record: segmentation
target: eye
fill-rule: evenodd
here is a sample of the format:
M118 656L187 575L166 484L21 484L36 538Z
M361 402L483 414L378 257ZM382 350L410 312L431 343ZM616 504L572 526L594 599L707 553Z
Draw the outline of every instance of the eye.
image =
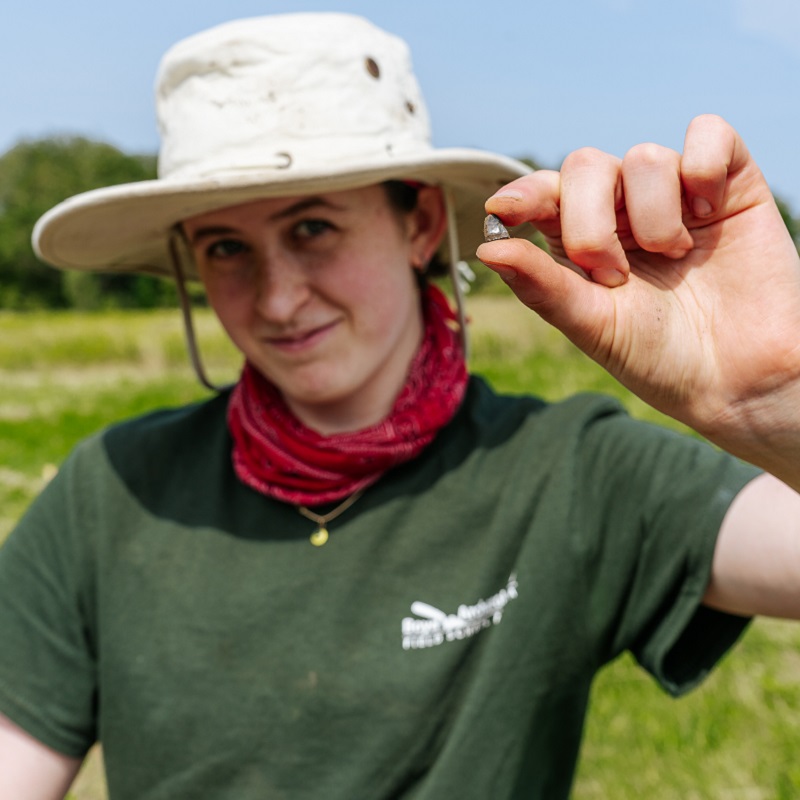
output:
M247 247L244 242L236 239L221 239L212 243L206 248L205 253L206 257L212 259L225 259L234 257L242 254L247 251Z
M318 219L308 219L300 222L295 225L293 229L293 234L297 239L304 240L310 240L318 238L331 231L334 230L334 226L326 220Z

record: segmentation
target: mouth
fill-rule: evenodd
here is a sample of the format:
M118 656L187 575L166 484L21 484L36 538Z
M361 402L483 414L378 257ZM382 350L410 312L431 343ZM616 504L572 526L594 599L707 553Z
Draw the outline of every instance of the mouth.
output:
M339 324L338 319L323 325L282 336L266 337L267 343L278 350L287 353L295 353L309 350L324 340Z

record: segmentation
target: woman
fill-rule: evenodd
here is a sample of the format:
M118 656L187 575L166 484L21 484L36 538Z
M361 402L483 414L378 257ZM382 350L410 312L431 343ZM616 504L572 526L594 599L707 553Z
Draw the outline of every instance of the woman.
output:
M160 180L96 191L68 201L42 218L35 234L40 255L60 267L199 274L216 314L246 361L240 381L205 404L154 414L111 429L78 447L0 553L0 713L0 795L59 798L94 740L103 742L111 798L214 797L567 797L591 680L601 666L627 648L674 694L703 678L757 611L798 617L796 559L790 560L799 501L790 488L706 445L631 421L609 400L581 396L550 407L535 398L503 398L466 371L454 313L423 276L437 252L453 265L477 244L484 202L510 224L534 220L567 270L519 238L482 244L479 253L519 295L645 396L749 460L798 486L796 400L800 369L784 334L800 306L797 256L778 227L766 188L737 136L722 121L703 117L690 128L684 157L650 147L633 151L622 163L591 150L569 157L560 177L491 154L429 147L425 111L402 43L359 19L341 15L286 15L223 25L176 45L163 60L158 93L163 142ZM781 319L733 342L732 325L718 324L712 346L693 335L711 301L718 316L732 316L754 270L729 267L745 257L774 274L759 296Z

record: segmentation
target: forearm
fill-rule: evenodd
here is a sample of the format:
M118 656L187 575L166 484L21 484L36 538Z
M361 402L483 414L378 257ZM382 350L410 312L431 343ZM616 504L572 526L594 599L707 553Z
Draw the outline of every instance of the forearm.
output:
M787 386L756 399L739 405L707 426L697 425L699 432L718 446L736 456L763 469L800 493L800 386Z

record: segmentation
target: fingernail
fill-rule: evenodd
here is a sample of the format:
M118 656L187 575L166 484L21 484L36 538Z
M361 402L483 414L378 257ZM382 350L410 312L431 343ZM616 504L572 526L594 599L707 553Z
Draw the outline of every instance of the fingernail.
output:
M518 190L508 189L503 188L496 193L489 199L498 199L518 201L523 199L523 195Z
M671 259L675 260L679 260L685 257L691 251L688 249L676 249L664 253L665 256Z
M591 271L591 277L594 282L612 288L619 286L627 282L627 276L618 270L613 268L599 268Z
M713 208L711 204L707 199L700 197L695 197L692 202L692 207L694 215L698 217L706 217L713 213Z

